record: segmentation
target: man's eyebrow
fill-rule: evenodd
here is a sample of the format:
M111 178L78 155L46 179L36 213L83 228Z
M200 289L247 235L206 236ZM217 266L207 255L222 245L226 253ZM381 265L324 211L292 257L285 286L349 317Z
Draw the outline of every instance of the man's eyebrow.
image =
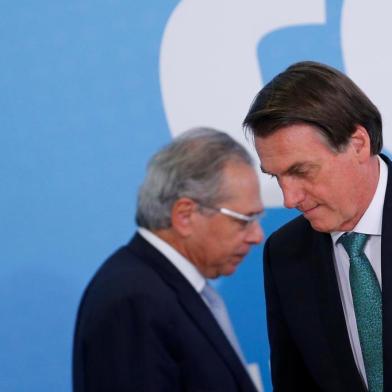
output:
M318 166L319 165L312 164L308 162L304 161L305 162L297 162L293 164L281 173L280 175L286 175L295 174L297 171L302 170L305 168L310 168ZM260 163L260 170L265 174L271 175L273 176L277 176L277 174L272 173L264 169L262 165Z
M250 217L256 215L257 215L261 218L264 217L265 213L266 213L265 208L262 208L262 209L254 211L249 212L244 214L245 216L249 216Z
M299 162L292 165L286 170L285 170L283 174L292 174L297 172L305 167L307 167L307 163L305 162Z
M298 164L295 164L291 166L282 173L283 175L286 174L290 174L293 170L297 169ZM277 175L268 171L260 164L260 169L262 172L262 173L273 176L275 176Z
M261 164L259 166L262 173L271 175L273 174L265 170Z
M248 215L258 214L262 214L265 213L265 209L263 206L261 209L249 212Z
M295 174L299 171L308 170L306 171L313 169L318 168L321 166L320 165L316 163L310 162L304 161L306 162L299 162L295 164L294 164L286 170L284 174Z

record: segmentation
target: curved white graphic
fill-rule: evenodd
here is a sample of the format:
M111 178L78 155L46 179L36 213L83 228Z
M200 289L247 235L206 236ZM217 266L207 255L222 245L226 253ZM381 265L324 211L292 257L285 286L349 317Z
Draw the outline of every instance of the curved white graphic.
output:
M164 106L169 126L174 136L191 127L205 125L224 130L252 150L252 154L257 158L250 142L245 140L241 124L253 98L263 84L257 54L257 46L263 36L277 29L295 25L325 23L325 0L276 0L272 2L265 0L182 0L169 18L163 37L160 58L160 79ZM261 185L264 202L267 207L282 206L282 196L277 184L267 176L261 175Z
M392 53L389 46L389 41L392 34L392 25L391 21L392 3L386 0L345 0L343 6L341 35L344 60L347 73L364 91L372 100L381 112L384 124L383 128L384 146L392 152L392 110L390 93L392 89L392 79L391 75L392 65Z

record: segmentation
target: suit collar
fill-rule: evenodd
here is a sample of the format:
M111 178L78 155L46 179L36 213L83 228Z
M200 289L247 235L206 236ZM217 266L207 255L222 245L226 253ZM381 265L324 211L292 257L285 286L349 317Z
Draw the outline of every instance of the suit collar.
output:
M388 164L388 179L383 210L382 230L381 253L382 286L383 320L383 340L384 362L384 390L387 391L392 390L392 311L392 166L391 162L386 156L381 154L382 159Z
M167 258L179 271L190 283L199 294L200 294L206 283L206 279L204 278L193 264L181 254L173 247L165 241L152 232L144 228L138 228L138 233L148 242Z
M249 385L247 390L252 391L254 390L253 384L245 368L213 316L201 297L192 286L182 275L167 258L137 233L128 245L128 250L136 255L158 273L165 282L176 292L177 298L184 310L198 327L228 366L239 383L245 383Z

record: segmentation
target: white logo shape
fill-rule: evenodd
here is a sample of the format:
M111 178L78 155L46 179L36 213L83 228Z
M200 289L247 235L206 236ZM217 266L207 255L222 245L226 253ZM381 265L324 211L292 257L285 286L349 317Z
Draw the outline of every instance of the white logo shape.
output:
M182 0L173 12L167 24L161 45L160 64L160 77L163 102L169 127L173 136L195 126L209 126L225 131L247 147L258 160L250 142L245 140L241 125L253 98L263 85L257 53L258 44L265 35L277 29L295 25L325 23L325 5L323 0L276 0L272 2L263 0ZM282 206L282 194L275 180L271 180L268 176L260 175L263 198L266 207Z
M389 46L392 33L392 24L390 18L392 11L392 3L386 0L366 1L344 0L342 16L342 45L346 72L363 90L372 100L382 113L384 146L390 151L392 150L392 114L390 93L392 89L392 79L391 75L392 65L392 53Z

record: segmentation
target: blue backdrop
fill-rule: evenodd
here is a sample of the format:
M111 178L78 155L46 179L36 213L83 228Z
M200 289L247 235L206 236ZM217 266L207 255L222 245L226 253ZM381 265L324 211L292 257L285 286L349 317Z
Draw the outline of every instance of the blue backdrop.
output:
M112 0L22 1L2 1L0 24L0 212L1 273L0 278L0 391L70 391L72 335L77 308L83 289L96 269L108 255L130 238L135 228L134 220L136 191L144 175L147 160L158 148L189 126L204 125L221 127L242 140L241 121L255 93L278 72L294 61L308 59L325 62L347 72L363 85L382 109L386 99L377 89L370 90L384 76L375 72L376 65L389 59L388 54L377 52L370 60L356 61L363 48L357 48L352 32L366 20L368 30L372 30L370 12L385 12L387 2L376 7L364 1L359 11L354 1L330 0L277 0L273 2L261 0L150 0L138 1ZM235 276L218 282L218 287L225 297L242 345L249 361L258 363L265 391L271 391L262 281L262 245L253 249ZM262 223L267 235L294 215L295 211L283 210L275 185L262 178L267 214Z

